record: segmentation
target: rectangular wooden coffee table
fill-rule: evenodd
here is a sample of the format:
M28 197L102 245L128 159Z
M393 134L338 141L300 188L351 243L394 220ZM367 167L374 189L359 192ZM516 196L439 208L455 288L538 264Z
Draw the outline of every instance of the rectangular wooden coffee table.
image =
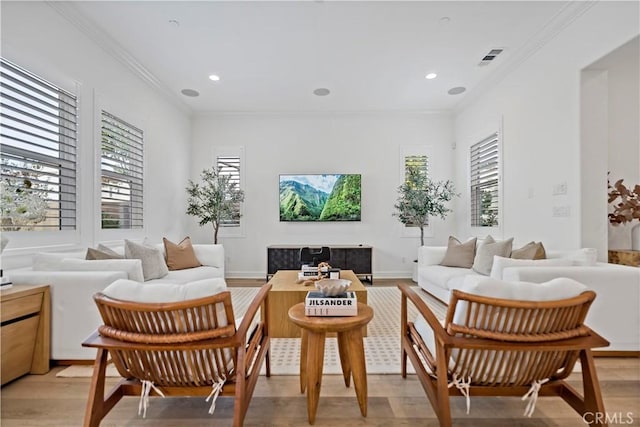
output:
M269 325L269 335L274 338L292 338L301 337L301 330L289 320L288 315L289 308L300 302L304 302L305 297L308 292L316 288L312 286L305 286L298 282L298 270L278 270L269 282L272 286L268 297ZM351 270L341 270L340 274L340 278L350 280L351 284L348 290L356 293L358 302L367 304L367 291L365 287ZM366 336L366 329L363 334Z

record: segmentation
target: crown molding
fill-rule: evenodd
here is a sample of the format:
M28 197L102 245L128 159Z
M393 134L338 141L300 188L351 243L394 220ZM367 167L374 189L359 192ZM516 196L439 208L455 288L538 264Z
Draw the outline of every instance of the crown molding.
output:
M170 89L165 85L130 53L121 45L78 10L71 2L64 2L48 0L44 2L84 34L92 40L108 54L116 59L138 77L180 110L189 115L193 115L193 110L186 104Z
M499 68L477 84L461 101L454 106L453 111L457 114L499 83L510 74L516 70L519 66L531 57L598 2L600 0L573 0L568 3L553 16L549 20L540 31L530 38Z
M303 110L259 111L242 111L204 110L194 112L193 117L239 116L257 116L261 117L272 116L276 117L281 116L298 116L302 117L325 116L346 116L350 115L357 116L418 116L441 115L452 115L454 111L446 109L440 110L317 110L319 111Z

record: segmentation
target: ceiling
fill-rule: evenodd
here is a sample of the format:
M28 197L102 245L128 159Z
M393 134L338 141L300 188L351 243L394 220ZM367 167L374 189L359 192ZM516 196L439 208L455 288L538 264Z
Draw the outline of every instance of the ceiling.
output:
M499 2L495 1L387 1L290 1L286 2L204 1L87 1L51 3L105 48L174 101L186 106L193 112L285 112L442 111L452 110L489 87L529 56L573 19L586 2L526 1ZM505 50L486 66L478 66L483 57L495 47ZM316 88L328 88L331 94L322 97L312 94ZM453 87L465 87L466 91L455 96L446 93ZM183 89L196 90L200 96L188 97L180 94ZM209 74L220 75L220 82L209 81ZM425 74L436 72L438 77L427 81Z

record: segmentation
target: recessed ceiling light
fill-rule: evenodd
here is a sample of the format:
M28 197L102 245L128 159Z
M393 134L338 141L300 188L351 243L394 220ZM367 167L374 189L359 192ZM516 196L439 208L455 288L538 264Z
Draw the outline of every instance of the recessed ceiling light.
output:
M212 74L213 75L209 75L209 79L213 81L220 81L220 77L218 75Z
M444 16L440 18L439 22L442 24L446 24L450 22L451 20L451 18L446 16Z
M437 76L437 74L435 73L430 73L425 76L426 79L435 79Z
M448 94L453 95L457 95L462 93L466 91L466 88L464 87L455 87L448 90Z
M190 97L195 97L199 96L199 92L195 90L191 89L182 89L181 92L184 95Z
M313 91L313 93L317 96L326 96L330 94L330 90L326 88L318 88Z

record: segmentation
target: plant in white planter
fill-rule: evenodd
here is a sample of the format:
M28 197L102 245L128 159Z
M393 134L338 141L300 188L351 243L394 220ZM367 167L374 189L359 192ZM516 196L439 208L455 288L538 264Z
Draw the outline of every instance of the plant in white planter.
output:
M636 184L632 187L626 187L623 182L623 179L618 179L612 186L608 179L608 202L611 208L608 214L608 218L610 223L615 226L638 221L639 223L633 226L631 232L631 245L632 250L640 250L640 185Z
M201 183L195 183L190 179L186 190L189 196L188 201L187 214L198 217L200 226L212 223L214 231L214 244L218 244L218 234L220 226L225 222L236 221L241 217L240 205L244 200L244 192L238 186L236 182L232 181L230 175L221 174L220 170L213 168L203 170L201 174Z
M420 244L424 246L424 228L428 223L429 216L438 216L444 220L451 209L447 208L446 203L452 200L452 198L460 195L455 192L454 184L449 180L435 182L428 178L424 170L418 167L408 166L405 182L398 189L399 194L397 202L394 206L396 211L393 215L398 217L402 224L412 226L420 227Z

